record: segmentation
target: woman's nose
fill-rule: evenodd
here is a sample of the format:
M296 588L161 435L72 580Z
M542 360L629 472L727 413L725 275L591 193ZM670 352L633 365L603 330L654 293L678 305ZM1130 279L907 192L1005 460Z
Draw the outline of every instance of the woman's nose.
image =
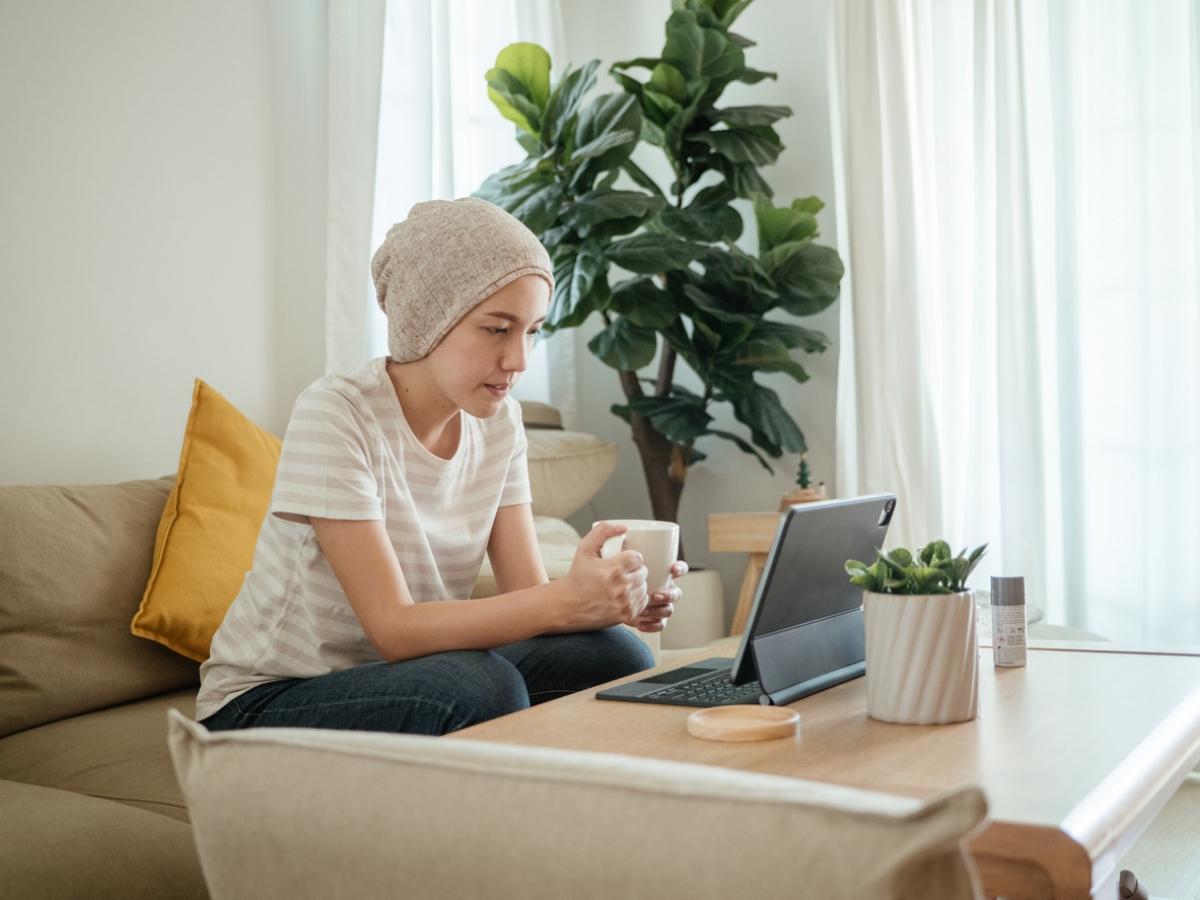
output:
M523 372L526 368L529 348L526 341L523 339L517 342L513 342L507 345L502 365L505 369L510 371Z

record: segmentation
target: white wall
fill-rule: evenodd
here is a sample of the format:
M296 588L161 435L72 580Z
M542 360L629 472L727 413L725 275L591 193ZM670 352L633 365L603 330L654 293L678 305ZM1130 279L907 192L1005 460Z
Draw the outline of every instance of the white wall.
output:
M301 2L80 2L0 2L0 110L4 110L0 158L5 183L0 200L0 483L96 483L174 473L195 376L204 379L262 426L281 434L294 396L323 370L324 2Z
M720 105L781 104L790 106L794 114L776 125L785 147L776 165L761 170L775 192L775 202L781 206L800 196L817 195L829 204L819 217L823 242L835 245L836 225L833 215L833 177L827 88L825 26L831 0L756 0L732 27L758 44L746 51L749 66L778 73L778 80L729 87ZM725 592L727 622L731 619L746 558L740 554L710 554L707 547L707 513L714 511L771 510L793 485L797 456L788 453L773 463L773 478L753 458L721 439L706 439L697 445L709 458L690 469L680 508L681 534L688 561L694 566L714 566L721 571ZM651 509L640 461L626 424L608 411L612 403L625 402L615 372L593 358L585 343L603 326L596 317L574 333L578 353L581 427L621 444L619 468L590 506L571 518L581 531L597 517L649 517ZM613 62L661 53L670 0L608 0L604 4L583 0L564 0L564 21L570 62L576 66L598 57L604 74ZM835 342L825 354L797 356L812 377L803 386L780 374L758 376L761 382L775 389L808 438L808 461L815 480L825 480L833 495L837 353L837 304L820 315L798 321L826 332ZM643 146L636 157L665 187L667 169L655 147ZM715 426L748 437L748 431L734 419L727 405L711 406ZM676 381L691 388L699 382L681 360L676 367ZM756 234L748 206L742 207L749 237ZM605 73L597 92L619 89ZM755 250L753 243L741 241L747 250ZM656 373L656 363L644 371ZM634 74L644 80L644 69Z

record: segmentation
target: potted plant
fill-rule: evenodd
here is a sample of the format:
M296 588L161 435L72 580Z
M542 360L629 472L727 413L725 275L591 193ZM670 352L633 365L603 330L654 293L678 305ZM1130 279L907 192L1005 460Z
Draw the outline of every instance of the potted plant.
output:
M626 400L611 409L628 423L639 452L655 519L676 521L689 466L706 458L696 443L710 436L730 441L773 473L767 458L807 450L804 436L775 391L755 379L759 373L783 372L801 383L809 377L791 351L822 352L830 343L823 333L777 316L810 317L836 301L844 268L835 250L817 243L820 200L810 196L777 207L758 168L775 162L783 147L772 123L792 114L788 106L717 106L725 87L736 82L753 84L776 75L746 66L746 51L754 42L729 30L749 1L676 0L667 23L661 56L616 63L609 70L624 90L583 101L595 82L598 60L567 72L552 86L550 55L533 43L505 46L486 77L492 102L516 127L516 138L528 157L490 176L475 194L508 210L538 235L553 259L557 284L544 328L549 333L577 326L596 314L606 326L587 345L595 356L617 372ZM643 140L663 151L674 178L665 190L630 158L635 146ZM736 246L745 226L732 200L751 199L757 234L756 254ZM713 427L710 405L726 402L749 436ZM679 360L698 376L699 390L674 383ZM653 378L639 374L658 357ZM631 76L632 69L648 73L644 81Z
M871 566L853 559L844 563L852 584L863 588L866 648L867 714L882 721L913 724L939 724L972 720L978 709L978 678L977 615L974 593L965 582L986 551L986 543L968 554L965 549L953 556L947 542L938 539L922 547L915 555L904 549L878 550Z

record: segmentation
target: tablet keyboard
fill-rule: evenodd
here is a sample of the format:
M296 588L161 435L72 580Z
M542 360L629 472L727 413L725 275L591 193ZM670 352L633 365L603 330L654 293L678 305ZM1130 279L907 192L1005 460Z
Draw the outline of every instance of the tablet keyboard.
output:
M760 682L756 680L740 685L733 684L729 679L728 670L718 670L682 683L668 685L661 689L646 695L647 698L660 698L683 705L715 706L746 703L757 704L762 693Z

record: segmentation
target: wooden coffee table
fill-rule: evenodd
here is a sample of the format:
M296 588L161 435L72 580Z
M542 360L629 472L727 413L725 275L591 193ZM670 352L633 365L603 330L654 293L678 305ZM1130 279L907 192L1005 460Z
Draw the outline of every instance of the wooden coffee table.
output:
M685 722L692 708L596 700L597 687L447 735L444 739L468 739L625 754L719 766L836 783L913 797L927 797L960 785L982 786L989 802L989 822L970 845L988 895L1031 899L1117 897L1118 861L1200 759L1200 651L1127 651L1107 645L1032 641L1026 668L994 669L989 647L982 647L979 716L971 722L939 726L906 726L873 721L865 715L865 679L856 679L789 705L801 714L800 732L794 737L743 744L709 742L688 735ZM738 640L726 637L708 647L677 655L660 670L713 655L734 656Z

